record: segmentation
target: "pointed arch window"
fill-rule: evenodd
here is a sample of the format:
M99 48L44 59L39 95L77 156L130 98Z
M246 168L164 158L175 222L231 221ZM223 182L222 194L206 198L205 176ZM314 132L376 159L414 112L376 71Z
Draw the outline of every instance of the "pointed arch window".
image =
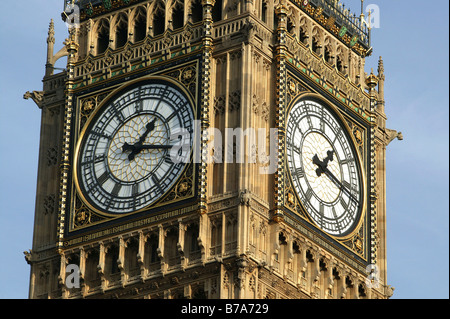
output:
M134 34L134 41L135 43L141 41L146 37L147 31L146 14L144 9L140 8L137 12L135 17Z
M172 25L174 30L177 29L182 28L184 24L184 5L180 2L177 1L173 8L172 13Z
M164 33L165 29L165 12L161 9L159 8L155 13L153 19L153 35L156 36L161 34Z
M333 62L332 52L330 47L329 46L325 46L324 53L324 57L325 61L332 64Z
M337 68L339 72L344 72L343 60L341 56L338 56L336 62L336 68Z
M107 252L105 258L105 263L106 267L105 271L109 274L115 274L119 272L118 262L117 262L119 258L119 247L115 244L108 247Z
M97 54L101 54L104 53L109 46L110 42L110 26L108 21L104 19L104 20L100 21L97 33Z
M194 23L199 22L203 20L203 8L201 2L201 0L193 0L190 13L192 18L192 22Z
M295 24L291 18L289 16L287 23L287 29L289 33L294 34L295 32Z
M313 36L312 47L312 51L318 54L321 54L321 46L318 38L314 37Z
M116 37L116 46L114 47L118 48L122 47L127 43L128 39L128 21L127 17L123 14L121 14L118 18L115 35Z
M214 22L221 21L222 19L222 13L223 1L221 0L216 0L216 1L212 10L212 17Z
M305 44L307 44L308 37L304 27L300 27L299 37L300 41L301 42Z

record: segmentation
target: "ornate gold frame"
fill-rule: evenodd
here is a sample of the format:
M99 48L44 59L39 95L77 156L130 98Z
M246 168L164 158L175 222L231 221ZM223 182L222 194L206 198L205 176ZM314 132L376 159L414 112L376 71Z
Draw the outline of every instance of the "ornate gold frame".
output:
M341 113L341 111L332 103L328 101L322 96L316 93L308 92L301 92L291 100L286 110L286 121L292 107L301 100L309 98L317 100L327 106L337 117L343 124L345 130L350 138L357 155L359 167L361 172L363 205L361 209L361 214L357 223L349 234L342 236L335 236L321 230L321 229L310 217L299 198L296 190L292 186L292 177L290 172L285 171L286 176L289 176L289 186L293 191L300 206L307 219L300 215L299 215L297 211L290 208L289 209L315 227L328 236L340 242L345 241L358 235L359 232L367 211L367 190L366 169L362 160L361 155L358 149L358 144L346 120ZM286 154L286 143L284 143L284 151ZM285 164L288 159L285 158Z
M120 218L140 213L149 209L160 207L169 203L166 199L169 194L175 189L179 189L179 183L186 179L186 174L190 167L192 167L192 162L185 165L179 178L176 183L161 196L156 202L151 205L133 212L117 215L119 214L110 214L99 210L89 204L79 185L78 168L78 162L81 145L88 128L97 113L100 112L105 105L110 102L111 98L120 92L125 91L130 86L140 82L144 82L150 80L156 80L169 82L185 94L193 110L194 118L196 117L197 106L191 96L191 93L180 83L169 77L158 75L149 75L138 79L127 82L114 89L103 99L95 110L90 114L79 135L76 144L73 161L73 183L75 186L75 190L74 195L78 195L78 197L87 208L96 214L103 217ZM171 203L176 202L186 198L175 198L169 202ZM195 180L195 169L193 168L193 180ZM72 212L75 213L75 207L73 207ZM75 219L75 214L70 217ZM192 184L192 189L196 186ZM191 159L192 157L192 148L191 150ZM71 224L74 222L71 219ZM89 224L90 227L93 224Z

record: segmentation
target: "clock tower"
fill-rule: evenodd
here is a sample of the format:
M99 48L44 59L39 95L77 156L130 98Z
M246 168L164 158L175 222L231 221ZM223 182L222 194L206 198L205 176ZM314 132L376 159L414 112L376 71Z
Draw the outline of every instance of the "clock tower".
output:
M385 168L386 145L402 134L386 128L383 61L380 57L377 74L364 72L365 57L371 55L370 32L363 15L356 17L335 0L77 0L64 2L63 19L69 28L68 38L56 53L53 20L49 26L46 70L41 91L27 92L24 97L33 99L42 111L35 221L32 249L24 254L31 267L29 298L46 298L238 299L247 298L389 298L394 290L387 284ZM65 70L56 73L55 62L64 57L68 60Z

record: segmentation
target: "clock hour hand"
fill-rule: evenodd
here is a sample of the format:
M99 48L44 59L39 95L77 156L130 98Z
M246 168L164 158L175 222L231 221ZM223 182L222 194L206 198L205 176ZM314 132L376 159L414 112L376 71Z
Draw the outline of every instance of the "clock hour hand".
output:
M320 161L317 155L318 154L315 154L312 160L313 160L313 164L317 165L319 167L316 169L316 173L319 178L323 172L324 174L327 169L328 163L329 161L333 161L333 156L334 152L333 150L329 150L328 152L327 150L327 157L322 161Z

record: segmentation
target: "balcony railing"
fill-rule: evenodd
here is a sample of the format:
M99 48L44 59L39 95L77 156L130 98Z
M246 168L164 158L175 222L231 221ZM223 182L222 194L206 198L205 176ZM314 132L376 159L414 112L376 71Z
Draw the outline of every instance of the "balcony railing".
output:
M350 12L351 11L345 8L344 4L337 0L309 0L309 4L314 8L321 8L324 10L322 12L324 16L329 17L333 17L337 25L341 26L345 26L347 33L353 36L357 35L360 43L362 43L366 48L370 48L370 30L367 25L361 21L361 17L355 15ZM293 2L300 8L305 11L305 7L300 3L304 1L296 0L290 0Z

